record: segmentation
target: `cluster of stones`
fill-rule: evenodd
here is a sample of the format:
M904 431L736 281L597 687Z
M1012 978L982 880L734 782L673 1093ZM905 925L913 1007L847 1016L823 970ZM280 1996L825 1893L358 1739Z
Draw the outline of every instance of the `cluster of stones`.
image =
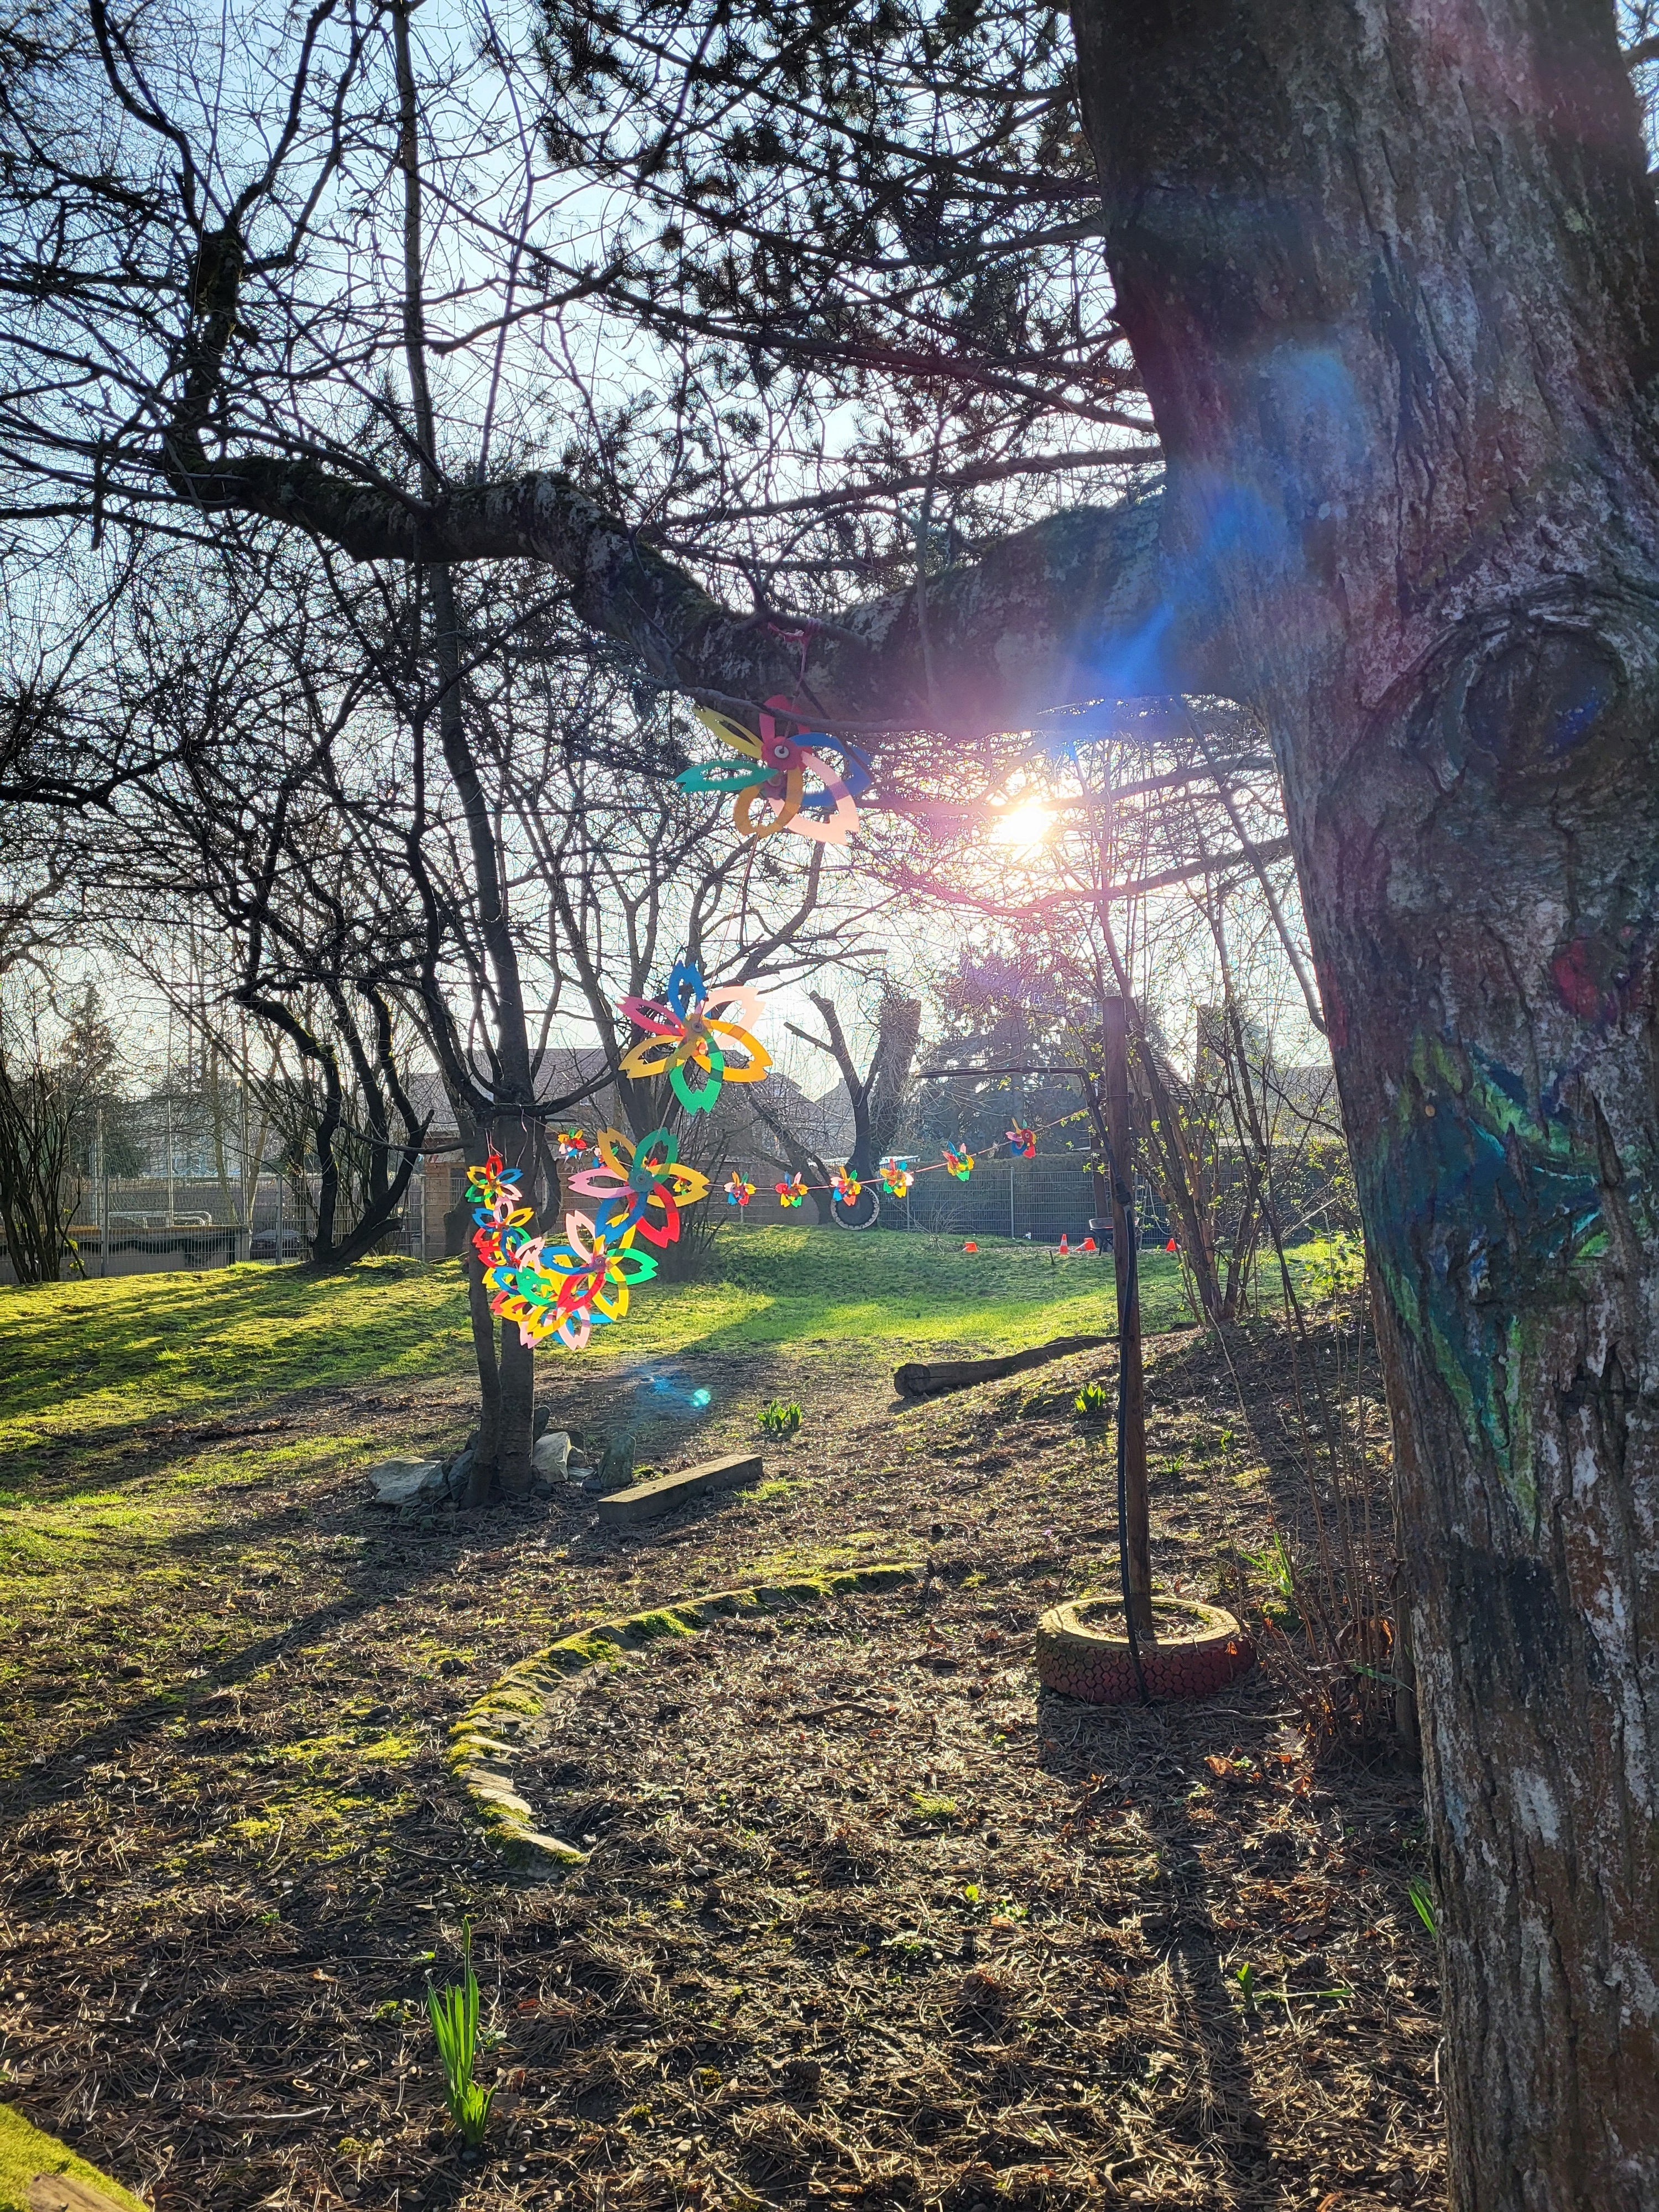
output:
M1147 1692L1155 1700L1191 1699L1213 1694L1249 1669L1255 1660L1254 1644L1234 1616L1222 1609L1193 1601L1153 1598L1156 1627L1152 1638L1141 1639L1139 1656ZM1117 1606L1115 1600L1092 1599L1053 1607L1041 1617L1034 1657L1040 1679L1048 1690L1095 1704L1138 1703L1140 1692L1127 1638L1109 1634L1087 1624Z
M570 1843L539 1831L533 1809L514 1786L514 1763L547 1742L553 1723L555 1695L594 1668L616 1667L646 1651L663 1638L690 1635L720 1620L781 1611L856 1591L881 1589L915 1581L917 1570L907 1564L887 1563L719 1592L605 1622L568 1637L517 1662L471 1706L449 1732L449 1771L493 1844L507 1859L566 1868L583 1864L586 1855Z

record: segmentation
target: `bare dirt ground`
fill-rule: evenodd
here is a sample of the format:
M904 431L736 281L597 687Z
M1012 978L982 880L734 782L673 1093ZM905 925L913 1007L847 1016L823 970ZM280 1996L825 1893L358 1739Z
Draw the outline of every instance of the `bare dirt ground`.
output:
M856 2203L935 2208L1442 2205L1434 1950L1406 1894L1423 1865L1418 1778L1406 1765L1310 1759L1297 1722L1301 1675L1275 1658L1211 1704L1110 1713L1039 1695L1027 1656L1041 1607L1111 1580L1110 1446L1071 1412L1082 1382L1111 1377L1111 1353L1090 1354L925 1407L893 1406L886 1365L827 1346L745 1364L741 1403L696 1422L686 1387L711 1378L665 1367L549 1394L556 1422L600 1434L625 1424L658 1464L755 1443L754 1406L775 1392L802 1402L801 1437L766 1451L768 1483L643 1529L607 1533L580 1492L507 1509L395 1516L368 1507L358 1473L284 1473L226 1492L216 1516L84 1609L56 1596L21 1628L33 1657L9 1724L33 1749L11 1784L0 1856L0 2094L149 2195L161 2212L200 2207L665 2208ZM926 1583L677 1641L583 1690L525 1784L546 1825L592 1844L591 1863L558 1887L498 1866L465 1822L441 1766L445 1729L506 1663L583 1622L786 1571L894 1558L923 1566ZM1153 1346L1155 1565L1166 1590L1231 1595L1241 1551L1312 1540L1281 1337L1240 1331L1226 1360L1194 1332ZM483 2159L468 2163L440 2124L423 1985L453 1971L463 1920L472 1923L499 2100ZM295 1445L379 1410L391 1449L459 1441L458 1389L295 1395L264 1413ZM169 1614L185 1603L218 1627L178 1652ZM173 1434L152 1442L172 1458L226 1447Z

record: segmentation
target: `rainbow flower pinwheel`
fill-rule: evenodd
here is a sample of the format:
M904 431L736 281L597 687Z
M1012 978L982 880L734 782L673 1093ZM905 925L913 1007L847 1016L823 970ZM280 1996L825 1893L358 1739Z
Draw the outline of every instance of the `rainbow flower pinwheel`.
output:
M719 1006L734 1009L750 1024L759 1019L763 1002L749 985L724 985L711 991L696 966L682 961L674 965L663 1001L629 997L621 1002L623 1014L647 1034L634 1044L620 1062L621 1073L640 1080L666 1073L674 1095L687 1115L713 1111L725 1082L754 1082L763 1079L772 1066L770 1055L741 1022L716 1017L710 1010ZM738 1045L749 1057L734 1064L728 1059L721 1040ZM692 1065L703 1070L704 1081L694 1089L686 1076Z
M771 698L759 717L758 736L727 715L701 707L695 711L704 726L744 757L746 766L727 769L714 763L682 771L677 782L687 791L733 793L732 823L741 836L754 839L787 830L815 841L842 846L859 822L854 798L870 788L873 780L868 757L860 748L821 732L805 732L793 738L782 735L778 720L801 720L781 696ZM753 814L757 799L763 799L772 810L768 818L757 821ZM823 791L806 793L805 776L817 777ZM840 769L831 767L823 757L826 750L840 755Z
M849 1164L832 1175L831 1188L837 1201L850 1205L858 1200L862 1191L862 1182Z
M568 1243L549 1249L543 1237L525 1233L533 1220L533 1210L520 1202L522 1170L507 1170L493 1149L483 1164L468 1167L468 1196L473 1200L474 1245L479 1257L492 1311L519 1326L521 1342L532 1348L550 1335L574 1350L586 1346L593 1326L618 1320L627 1312L629 1284L649 1279L656 1272L656 1261L605 1237L582 1215L567 1217Z
M908 1158L889 1158L879 1163L879 1174L884 1190L892 1196L902 1197L906 1194L914 1179Z
M663 1250L678 1238L681 1207L706 1197L709 1188L707 1176L678 1159L678 1140L672 1132L660 1128L649 1133L635 1146L617 1129L604 1130L594 1142L599 1165L570 1177L571 1191L598 1201L593 1215L598 1228L617 1246L639 1237Z
M574 1213L566 1216L567 1242L550 1248L538 1242L515 1262L507 1261L485 1272L493 1310L519 1324L522 1340L532 1345L552 1334L574 1351L584 1348L594 1327L621 1321L628 1313L631 1285L651 1279L657 1273L657 1260L629 1246L617 1246L586 1217Z
M964 1147L954 1147L947 1143L944 1146L942 1164L951 1176L958 1180L966 1181L971 1174L974 1164L973 1155Z
M738 1207L746 1207L756 1194L756 1186L734 1171L724 1187L728 1205Z
M583 1131L578 1130L556 1132L554 1139L561 1160L580 1157L588 1147L590 1141Z
M803 1177L797 1173L789 1182L780 1182L775 1186L781 1206L787 1209L800 1206L808 1192Z
M1036 1157L1036 1132L1033 1129L1017 1123L1006 1133L1012 1153L1029 1158Z

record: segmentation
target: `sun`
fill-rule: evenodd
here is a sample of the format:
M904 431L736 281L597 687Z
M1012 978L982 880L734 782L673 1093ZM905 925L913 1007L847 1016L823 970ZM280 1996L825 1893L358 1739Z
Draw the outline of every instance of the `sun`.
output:
M1046 842L1053 825L1048 808L1041 803L1034 800L1021 804L1000 817L991 833L991 842L1002 846L1029 848Z

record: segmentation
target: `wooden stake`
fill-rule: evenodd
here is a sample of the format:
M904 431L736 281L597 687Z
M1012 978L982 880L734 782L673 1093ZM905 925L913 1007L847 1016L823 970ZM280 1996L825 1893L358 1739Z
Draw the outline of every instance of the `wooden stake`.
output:
M1120 1352L1120 1419L1125 1458L1125 1520L1130 1599L1136 1629L1148 1634L1152 1630L1149 1503L1146 1465L1141 1324L1137 1267L1133 1264L1139 1232L1134 1213L1134 1135L1128 1085L1127 1008L1123 999L1113 997L1103 1001L1106 1120L1113 1158L1111 1215Z

